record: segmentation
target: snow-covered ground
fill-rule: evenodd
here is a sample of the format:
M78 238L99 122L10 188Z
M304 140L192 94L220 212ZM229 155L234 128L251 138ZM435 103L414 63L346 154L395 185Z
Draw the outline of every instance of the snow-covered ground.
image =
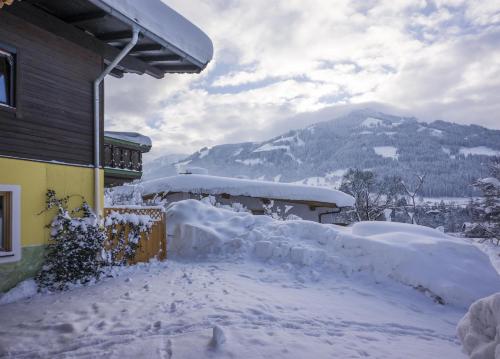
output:
M463 358L454 328L465 311L436 304L412 289L394 285L383 285L337 276L317 278L307 270L291 274L288 267L238 261L190 263L171 261L163 263L136 267L116 278L107 280L94 286L54 295L44 295L29 300L0 306L0 357L15 358L253 358ZM214 326L222 327L227 342L218 349L209 344Z
M456 335L456 327L471 302L500 290L500 279L486 255L476 247L428 228L393 223L363 223L347 228L302 221L277 221L270 218L218 208L197 201L189 200L174 204L167 210L170 236L169 261L119 269L115 275L93 286L56 294L44 294L0 306L0 358L316 358L465 358ZM5 304L16 296L15 290L0 299ZM17 292L28 293L32 288L27 281Z

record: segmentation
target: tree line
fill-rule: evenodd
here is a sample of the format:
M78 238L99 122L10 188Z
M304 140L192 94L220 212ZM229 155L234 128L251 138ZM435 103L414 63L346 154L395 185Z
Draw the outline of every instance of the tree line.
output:
M379 176L371 170L351 169L346 172L342 179L340 190L351 195L355 198L355 204L353 208L340 214L341 220L349 222L360 221L392 221L422 225L441 229L447 232L462 232L468 237L480 238L500 244L500 157L494 157L487 165L487 177L479 178L471 183L471 187L475 188L481 194L479 198L471 198L467 204L423 201L423 190L427 177L427 173L415 173L410 181L395 175Z

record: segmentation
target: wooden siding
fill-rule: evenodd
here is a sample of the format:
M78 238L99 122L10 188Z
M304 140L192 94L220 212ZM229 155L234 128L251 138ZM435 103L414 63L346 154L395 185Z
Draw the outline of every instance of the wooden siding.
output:
M93 82L102 70L103 64L101 57L87 50L28 23L5 11L0 11L0 48L2 43L16 49L16 109L0 107L0 156L6 156L45 161L57 161L80 165L93 165ZM103 130L103 111L101 111L101 130Z

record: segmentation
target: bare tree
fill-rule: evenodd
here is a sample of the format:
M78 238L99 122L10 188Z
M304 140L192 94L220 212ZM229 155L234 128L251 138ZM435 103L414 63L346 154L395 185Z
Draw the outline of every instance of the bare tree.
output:
M355 200L354 212L358 221L372 221L381 219L386 209L393 208L395 199L401 191L399 185L400 179L396 177L386 177L382 180L378 181L376 176L373 172L356 169L350 169L343 177L340 189L341 190L353 196Z
M426 176L426 174L421 175L417 174L416 176L416 181L413 187L401 180L400 183L407 199L407 204L403 208L405 212L408 216L412 224L419 224L419 218L417 208L416 198L420 193L422 189Z

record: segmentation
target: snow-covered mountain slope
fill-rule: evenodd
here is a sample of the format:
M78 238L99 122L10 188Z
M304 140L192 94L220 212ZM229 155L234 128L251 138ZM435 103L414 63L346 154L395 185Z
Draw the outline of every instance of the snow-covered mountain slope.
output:
M427 123L419 122L414 118L394 116L369 110L360 110L330 121L318 123L303 129L291 131L267 141L255 143L251 142L221 145L210 148L204 148L179 162L178 166L189 166L206 168L209 174L225 176L238 176L286 182L298 182L315 185L337 186L346 169L351 168L372 169L381 175L399 175L408 180L415 174L428 173L424 196L433 197L465 197L473 194L470 184L471 180L481 176L486 169L483 164L489 157L500 154L500 131L474 125L466 126L448 122L438 121ZM168 175L172 172L161 171L158 167L154 177L146 173L145 179Z
M176 168L175 163L189 156L185 154L168 154L155 159L151 161L145 161L143 165L143 178L149 179L175 175L178 173L178 169Z

